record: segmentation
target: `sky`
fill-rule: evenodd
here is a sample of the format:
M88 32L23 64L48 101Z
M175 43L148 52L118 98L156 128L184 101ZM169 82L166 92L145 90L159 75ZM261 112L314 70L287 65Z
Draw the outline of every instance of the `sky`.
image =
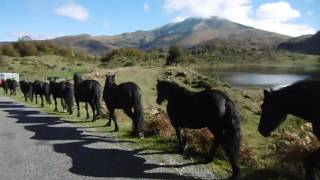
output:
M194 17L209 18L213 16L218 16L245 25L261 29L291 36L298 36L308 34L313 34L320 29L320 0L1 0L0 7L0 41L15 41L21 37L27 35L34 39L50 39L56 37L67 35L87 34L94 35L113 35L140 30L149 30L160 27L166 24L182 21L187 18Z

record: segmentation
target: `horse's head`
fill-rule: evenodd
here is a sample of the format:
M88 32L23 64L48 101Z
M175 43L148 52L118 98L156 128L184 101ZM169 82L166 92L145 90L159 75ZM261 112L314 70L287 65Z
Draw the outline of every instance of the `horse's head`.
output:
M108 86L115 84L115 74L111 75L106 75L106 80L105 85Z
M82 80L81 74L79 73L74 73L73 78L75 84L78 83L80 83Z
M273 131L285 120L287 113L284 111L279 99L275 97L274 93L268 90L264 90L264 98L263 103L261 106L261 111L262 109L260 121L259 123L258 130L260 134L266 137L270 136L272 131Z
M158 80L157 83L157 98L156 100L157 104L161 105L164 100L166 99L167 93L167 89L165 85L166 82L164 81Z

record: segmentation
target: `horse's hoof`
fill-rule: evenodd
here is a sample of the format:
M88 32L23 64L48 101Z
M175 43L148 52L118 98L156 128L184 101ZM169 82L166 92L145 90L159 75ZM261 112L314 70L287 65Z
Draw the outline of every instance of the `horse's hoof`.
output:
M80 117L79 113L77 116L78 117Z
M140 139L144 139L144 135L141 131L139 134L138 132L138 138Z
M113 130L115 131L113 132L118 132L118 128L117 128Z
M208 163L212 162L213 159L211 158L205 158L203 162L203 164L210 164Z

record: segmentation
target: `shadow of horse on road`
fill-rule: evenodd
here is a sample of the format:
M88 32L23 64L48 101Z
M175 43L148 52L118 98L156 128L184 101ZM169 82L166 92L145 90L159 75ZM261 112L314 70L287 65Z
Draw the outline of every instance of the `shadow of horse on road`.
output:
M163 179L194 179L193 177L187 176L183 176L178 174L163 172L146 172L146 171L162 167L171 168L187 166L193 164L173 165L147 164L144 158L138 156L142 149L130 150L117 149L119 143L128 143L131 141L123 141L107 136L97 136L85 133L84 131L77 129L64 122L59 118L48 115L22 105L11 102L0 102L0 109L8 113L8 117L16 119L16 123L23 124L25 129L35 133L31 138L32 139L37 140L50 141L53 147L54 152L64 154L72 159L72 167L70 167L69 171L75 174L93 177L140 178ZM106 146L109 146L113 148L106 149Z

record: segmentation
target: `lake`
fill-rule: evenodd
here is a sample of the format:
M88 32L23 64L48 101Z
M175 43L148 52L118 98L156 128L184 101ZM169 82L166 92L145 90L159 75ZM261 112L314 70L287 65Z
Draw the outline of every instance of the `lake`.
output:
M200 73L207 75L211 75L216 74L220 80L228 83L232 86L242 88L274 88L281 87L292 84L292 83L312 77L320 77L320 65L259 65L239 65L241 66L222 68L201 68L197 69Z

